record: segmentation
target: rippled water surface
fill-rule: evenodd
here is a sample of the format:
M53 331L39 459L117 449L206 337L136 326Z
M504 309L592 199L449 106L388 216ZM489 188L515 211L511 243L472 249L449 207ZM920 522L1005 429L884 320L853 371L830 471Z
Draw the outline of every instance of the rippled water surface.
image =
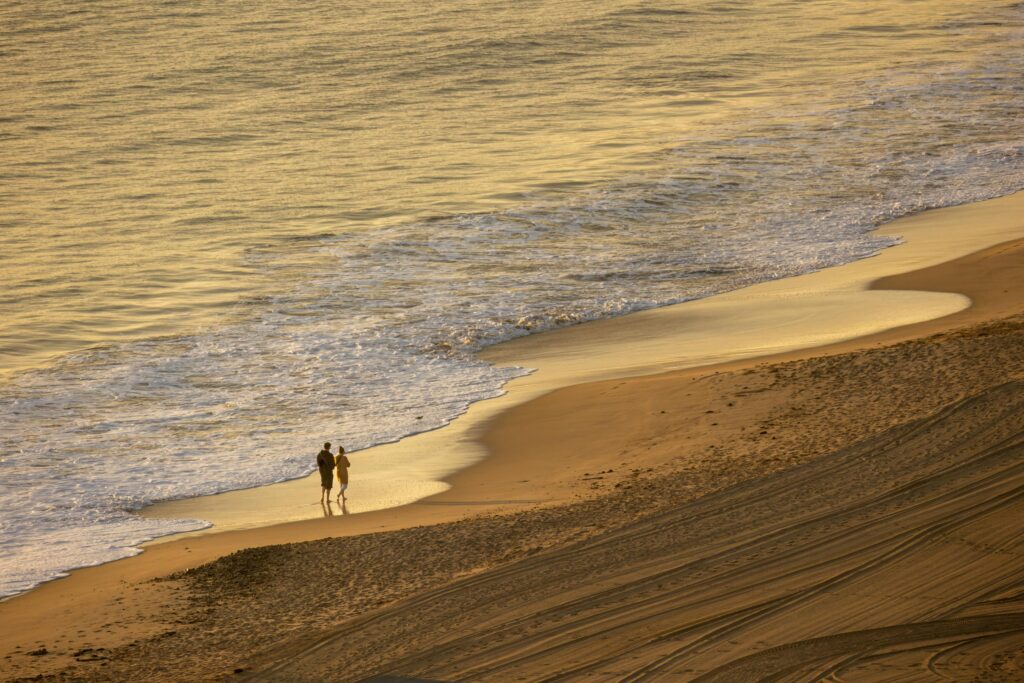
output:
M444 424L477 399L495 395L513 373L475 361L471 351L510 336L693 298L861 258L889 245L868 232L881 222L912 211L995 196L1024 187L1024 4L953 0L855 2L579 1L317 2L36 2L0 6L0 71L5 99L0 121L0 595L15 593L70 568L131 554L140 541L200 524L139 519L127 513L147 502L260 484L305 474L321 435L359 448Z

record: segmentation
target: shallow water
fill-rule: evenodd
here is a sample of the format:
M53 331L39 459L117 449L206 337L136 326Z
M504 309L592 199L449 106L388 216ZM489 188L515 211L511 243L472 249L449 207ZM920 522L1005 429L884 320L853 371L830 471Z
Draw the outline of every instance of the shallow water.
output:
M495 395L513 373L473 360L472 350L515 335L698 297L862 258L891 243L867 232L881 222L917 210L996 196L1024 187L1024 4L957 1L855 2L489 2L462 0L444 3L369 2L343 9L328 3L92 3L70 12L57 2L7 3L0 10L0 59L7 102L0 120L0 397L0 596L20 591L67 569L132 554L140 541L200 524L138 519L127 512L148 502L261 484L307 473L320 440L329 439L357 449L447 423L474 400Z

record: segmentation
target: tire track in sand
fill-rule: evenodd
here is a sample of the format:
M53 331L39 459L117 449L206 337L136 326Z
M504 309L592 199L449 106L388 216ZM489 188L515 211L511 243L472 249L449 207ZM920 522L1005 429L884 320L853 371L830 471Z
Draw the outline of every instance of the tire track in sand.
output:
M544 553L460 581L340 626L316 641L286 645L265 656L266 669L250 677L258 681L353 680L383 672L440 680L618 680L812 680L828 677L895 681L899 672L942 677L969 662L992 674L992 681L1019 666L1024 633L1024 603L1018 587L1024 578L1024 385L1012 381L804 465L728 489L593 539Z

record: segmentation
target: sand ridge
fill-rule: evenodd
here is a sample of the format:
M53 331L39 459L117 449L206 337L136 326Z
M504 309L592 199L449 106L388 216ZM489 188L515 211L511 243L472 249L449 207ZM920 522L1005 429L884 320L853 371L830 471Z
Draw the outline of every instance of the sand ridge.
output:
M733 681L782 675L787 680L815 680L859 670L858 680L889 680L882 663L861 661L913 646L941 651L983 636L1016 634L1015 652L1024 646L1024 537L1018 521L1024 517L1024 382L1009 382L806 464L743 483L647 517L616 530L462 580L382 612L356 620L311 643L274 651L275 664L252 680L327 680L337 661L375 659L378 670L441 680L679 680Z

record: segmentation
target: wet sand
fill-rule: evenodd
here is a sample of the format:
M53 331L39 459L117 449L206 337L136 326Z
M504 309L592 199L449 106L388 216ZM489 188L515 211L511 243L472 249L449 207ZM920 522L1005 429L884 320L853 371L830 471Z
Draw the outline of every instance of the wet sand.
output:
M1024 335L1024 244L1015 242L877 283L875 287L961 292L974 304L949 316L824 346L762 357L733 358L724 365L627 378L637 367L594 371L613 378L541 392L492 418L482 438L493 456L449 478L452 488L437 498L397 509L194 537L150 546L142 556L86 570L0 605L0 652L9 678L62 669L73 679L147 675L156 680L195 680L252 671L273 680L350 680L384 671L444 679L534 679L568 669L587 679L719 676L732 681L771 667L797 680L830 668L859 666L858 675L919 670L922 660L943 666L1019 668L1022 639L1015 585L1020 579L1019 448ZM949 210L952 222L1001 220L1022 230L1020 196L999 203ZM549 350L541 335L494 351L541 359ZM151 581L242 548L250 548L170 580ZM621 349L609 327L595 335ZM599 358L592 343L582 355Z

